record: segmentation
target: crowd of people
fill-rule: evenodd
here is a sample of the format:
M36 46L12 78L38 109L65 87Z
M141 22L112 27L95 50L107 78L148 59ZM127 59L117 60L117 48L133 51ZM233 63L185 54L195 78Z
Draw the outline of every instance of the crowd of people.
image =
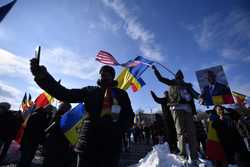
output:
M119 166L119 160L121 151L125 151L129 152L132 142L136 143L151 144L155 145L167 142L171 153L178 154L179 159L184 161L190 158L193 166L199 166L199 157L211 160L215 166L222 167L228 165L237 165L241 167L245 167L250 166L250 154L249 150L250 138L250 112L246 109L240 112L234 109L216 105L213 109L202 112L196 112L194 99L198 99L202 96L192 88L192 84L185 82L183 73L179 70L175 75L175 79L170 79L163 77L156 67L152 66L153 71L157 79L164 84L169 85L169 91L164 91L164 97L159 97L152 91L150 92L154 101L162 106L162 114L155 114L155 121L148 125L134 124L134 114L128 94L123 90L116 88L117 84L115 80L115 70L110 66L105 65L100 70L100 78L97 82L98 86L88 86L77 89L70 89L66 88L59 83L48 73L46 68L38 64L37 59L31 59L31 71L34 76L36 83L43 89L54 97L62 102L57 109L51 105L34 109L28 116L20 111L11 111L9 103L0 103L0 164L4 159L12 141L19 137L20 127L24 127L24 132L20 144L21 156L17 166L20 167L29 167L35 155L37 149L42 145L42 153L44 157L43 166L46 167L62 166L67 167L75 166L80 167L100 167L102 166L115 167ZM62 115L67 112L70 112L71 107L70 103L78 103L84 101L86 112L79 134L79 139L77 145L72 145L66 138L60 128L59 123Z

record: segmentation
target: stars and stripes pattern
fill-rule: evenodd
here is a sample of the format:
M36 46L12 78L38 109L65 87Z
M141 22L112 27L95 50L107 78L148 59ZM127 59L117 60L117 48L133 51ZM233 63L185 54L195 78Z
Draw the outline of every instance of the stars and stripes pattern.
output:
M115 58L109 53L105 51L101 50L101 52L100 50L96 56L96 60L104 64L111 65L119 65L119 64Z

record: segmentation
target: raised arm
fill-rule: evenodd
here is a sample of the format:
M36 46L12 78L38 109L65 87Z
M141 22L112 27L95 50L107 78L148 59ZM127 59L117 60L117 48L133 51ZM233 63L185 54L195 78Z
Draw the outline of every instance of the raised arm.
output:
M176 82L167 78L163 77L162 76L156 67L153 65L152 68L154 71L154 73L159 81L168 85L176 85Z
M150 91L151 94L155 102L161 104L167 104L167 99L165 98L161 98L156 96L156 94L152 91Z
M34 79L39 86L41 88L51 95L52 96L59 100L70 103L84 102L87 95L87 87L82 89L68 89L63 86L59 83L49 74L44 66L39 66L36 59L31 59L30 63L31 65L31 71L34 76Z

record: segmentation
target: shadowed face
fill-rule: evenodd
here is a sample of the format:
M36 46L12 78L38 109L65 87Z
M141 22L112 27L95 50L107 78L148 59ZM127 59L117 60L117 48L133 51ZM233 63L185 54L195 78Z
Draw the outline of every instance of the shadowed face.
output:
M100 75L101 75L101 79L102 83L106 86L111 86L113 82L113 78L114 79L112 74L110 72L106 71L102 71Z
M224 114L224 110L223 107L219 106L218 105L215 109L216 113L220 116L222 116Z
M216 81L216 76L213 71L208 71L207 73L207 77L208 81L210 84L214 84Z
M175 76L175 79L179 80L183 80L184 78L184 76L181 70L178 70Z
M105 66L102 67L100 71L100 76L101 82L103 86L108 87L112 86L115 76L115 69L114 71L113 67L105 65Z

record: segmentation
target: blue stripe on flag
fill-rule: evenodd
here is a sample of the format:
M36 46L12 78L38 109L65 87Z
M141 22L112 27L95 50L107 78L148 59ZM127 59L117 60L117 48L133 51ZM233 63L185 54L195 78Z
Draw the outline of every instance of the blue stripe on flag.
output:
M82 119L85 111L85 106L81 103L76 106L70 111L66 112L61 118L60 122L60 126L62 130L64 133L71 129L76 124Z
M143 56L139 56L135 58L135 61L138 61L143 62L134 67L129 68L130 73L136 78L138 79L142 74L149 66L147 64L151 65L152 63L153 65L154 61L149 60L142 57ZM144 63L146 64L143 64Z

